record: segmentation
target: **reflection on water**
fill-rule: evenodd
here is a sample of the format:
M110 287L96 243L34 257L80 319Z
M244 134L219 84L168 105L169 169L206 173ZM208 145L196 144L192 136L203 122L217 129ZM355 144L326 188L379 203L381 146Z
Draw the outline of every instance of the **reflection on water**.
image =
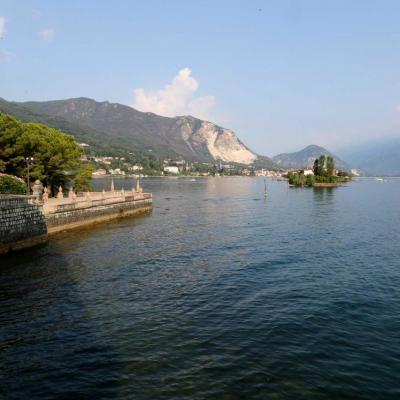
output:
M397 202L400 197L400 181L393 180L384 185L366 179L335 189L289 189L284 182L267 181L268 197L264 199L264 181L256 178L210 178L206 179L144 179L143 187L154 194L154 209L151 215L124 219L57 236L48 245L0 259L0 396L9 399L99 398L138 399L312 399L399 398L400 344L398 340L400 295L399 249L400 221ZM134 180L115 180L115 188L132 188ZM96 180L97 191L110 186L110 180Z
M337 188L331 188L327 187L329 188L314 188L312 189L314 196L315 201L324 203L328 202L333 203Z

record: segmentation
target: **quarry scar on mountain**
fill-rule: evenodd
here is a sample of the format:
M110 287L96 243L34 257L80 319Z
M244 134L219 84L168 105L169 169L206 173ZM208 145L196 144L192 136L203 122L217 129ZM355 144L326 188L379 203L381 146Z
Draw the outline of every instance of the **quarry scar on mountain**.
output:
M215 161L219 159L223 161L240 163L241 164L250 164L257 160L257 155L251 152L238 138L232 130L221 128L210 122L202 121L200 127L197 131L193 132L189 123L182 125L182 137L187 143L190 149L193 149L192 143L195 143L200 146L205 146Z

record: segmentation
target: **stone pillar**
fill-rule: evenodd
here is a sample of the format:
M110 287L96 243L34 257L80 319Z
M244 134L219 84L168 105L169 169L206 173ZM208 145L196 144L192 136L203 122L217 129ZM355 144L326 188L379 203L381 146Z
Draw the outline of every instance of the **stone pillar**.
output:
M138 192L138 194L141 190L140 184L140 180L139 175L136 179L136 192Z
M38 180L36 180L32 188L33 192L33 196L35 197L35 202L38 203L42 201L43 191L43 187L42 183Z

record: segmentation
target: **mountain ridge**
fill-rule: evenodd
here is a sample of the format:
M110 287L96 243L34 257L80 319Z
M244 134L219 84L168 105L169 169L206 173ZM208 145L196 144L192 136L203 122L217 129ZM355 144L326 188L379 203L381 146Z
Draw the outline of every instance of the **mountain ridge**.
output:
M161 157L172 158L183 158L189 161L207 162L220 161L249 165L257 161L260 157L243 143L232 130L220 126L209 121L204 121L192 116L165 117L149 112L142 112L125 105L106 101L98 102L85 96L64 100L11 102L0 98L0 111L14 115L23 120L34 120L62 130L76 136L79 140L91 142L101 142L108 146L115 146L127 150L151 153ZM266 166L276 167L269 157L261 157Z
M272 157L272 160L278 165L285 168L301 168L312 167L315 159L320 157L321 155L332 156L334 160L336 166L341 169L349 169L349 165L338 157L330 152L326 149L320 146L312 144L314 145L309 145L302 149L296 152L288 153L282 153Z
M400 176L400 137L392 137L388 138L377 139L348 147L337 152L351 162L354 167L360 169L363 175L378 176Z

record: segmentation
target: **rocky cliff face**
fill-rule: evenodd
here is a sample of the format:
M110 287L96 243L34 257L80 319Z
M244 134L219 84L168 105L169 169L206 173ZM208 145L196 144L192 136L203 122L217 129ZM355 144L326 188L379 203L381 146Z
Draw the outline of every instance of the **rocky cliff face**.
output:
M247 148L238 138L233 131L218 126L210 122L197 120L191 117L179 117L178 120L180 127L182 138L193 153L200 151L208 153L215 160L221 160L227 162L233 162L243 164L251 164L257 160L257 155Z

